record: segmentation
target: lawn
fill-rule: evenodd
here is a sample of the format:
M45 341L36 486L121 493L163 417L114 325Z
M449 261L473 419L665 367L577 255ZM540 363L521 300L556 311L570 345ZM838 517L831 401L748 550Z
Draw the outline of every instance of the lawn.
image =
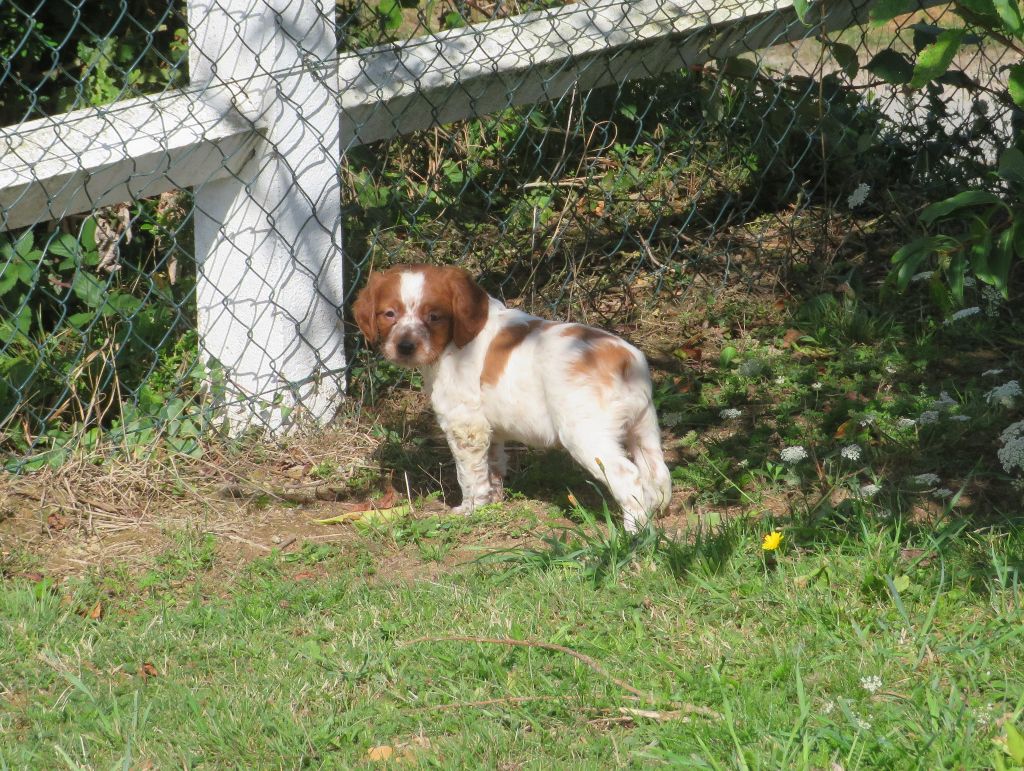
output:
M1009 426L1020 416L1021 322L1012 306L977 290L978 313L956 316L936 309L926 276L897 299L864 267L847 283L812 273L789 275L790 292L776 292L777 278L715 290L681 282L623 331L649 353L677 497L659 527L630 540L606 515L601 492L555 454L519 453L509 501L462 519L448 515L440 499L452 488L450 462L419 396L382 367L378 401L321 436L269 445L210 445L203 458L98 463L89 459L15 478L0 496L0 767L343 767L380 764L503 768L646 766L733 768L1014 768L1024 761L1018 729L1024 710L1024 535ZM365 510L374 502L392 515L327 525L314 521Z

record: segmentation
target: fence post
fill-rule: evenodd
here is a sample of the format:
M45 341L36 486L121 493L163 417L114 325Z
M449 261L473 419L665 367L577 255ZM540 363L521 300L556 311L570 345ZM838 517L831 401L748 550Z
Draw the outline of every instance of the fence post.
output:
M342 279L339 112L336 88L336 41L333 4L320 0L188 0L191 87L227 85L235 95L232 107L252 120L264 138L238 173L195 187L195 246L198 269L197 307L200 348L216 386L223 374L223 407L233 432L257 424L281 433L300 422L324 422L332 417L342 396L345 359L339 310L345 298Z

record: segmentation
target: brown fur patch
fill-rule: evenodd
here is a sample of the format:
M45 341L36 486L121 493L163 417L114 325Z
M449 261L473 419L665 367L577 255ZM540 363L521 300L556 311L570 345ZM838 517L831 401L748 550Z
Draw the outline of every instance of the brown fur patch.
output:
M633 353L619 338L605 331L591 327L575 325L562 331L562 335L574 337L582 342L575 352L577 359L570 366L569 371L575 377L590 381L597 381L603 388L612 388L620 382L628 379L637 363Z
M386 338L391 328L405 311L400 294L400 273L392 269L383 273L371 273L365 287L360 292L353 306L353 315L361 331L370 345L374 345L380 340ZM385 315L388 310L394 310L395 316L389 319Z
M512 324L503 328L495 335L486 352L480 378L481 385L494 385L499 381L507 366L512 351L521 344L528 335L545 322L537 319L524 322Z
M453 340L458 347L463 347L480 332L487 320L489 307L489 297L464 269L448 266L435 266L420 264L395 266L383 272L372 272L365 287L359 294L353 306L353 314L359 327L371 345L386 338L391 328L406 310L401 300L400 290L401 274L406 273L422 273L425 277L423 298L419 308L419 316L428 327L432 350L439 354ZM389 319L385 315L388 310L395 310L395 318Z

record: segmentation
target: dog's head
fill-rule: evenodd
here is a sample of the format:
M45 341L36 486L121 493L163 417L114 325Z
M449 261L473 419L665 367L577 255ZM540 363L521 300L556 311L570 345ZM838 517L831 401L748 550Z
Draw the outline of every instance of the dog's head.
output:
M462 348L479 334L487 320L489 299L487 294L475 283L467 272L459 268L422 265L395 266L383 272L371 272L367 283L358 296L353 306L355 320L370 345L379 345L385 357L396 364L409 367L433 364L450 343Z

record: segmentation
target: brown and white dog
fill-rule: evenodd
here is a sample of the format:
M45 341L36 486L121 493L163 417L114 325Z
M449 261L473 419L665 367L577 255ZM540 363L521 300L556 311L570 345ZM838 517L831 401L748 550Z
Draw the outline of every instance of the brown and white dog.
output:
M500 500L507 467L505 442L511 440L537 447L563 447L595 478L605 483L623 512L625 528L633 533L669 504L671 479L664 462L648 367L643 353L616 336L586 325L547 321L508 307L486 293L462 268L406 265L372 273L352 308L357 323L370 345L379 345L385 358L401 366L420 368L437 417L454 457L463 498L456 511L468 512L481 505Z

